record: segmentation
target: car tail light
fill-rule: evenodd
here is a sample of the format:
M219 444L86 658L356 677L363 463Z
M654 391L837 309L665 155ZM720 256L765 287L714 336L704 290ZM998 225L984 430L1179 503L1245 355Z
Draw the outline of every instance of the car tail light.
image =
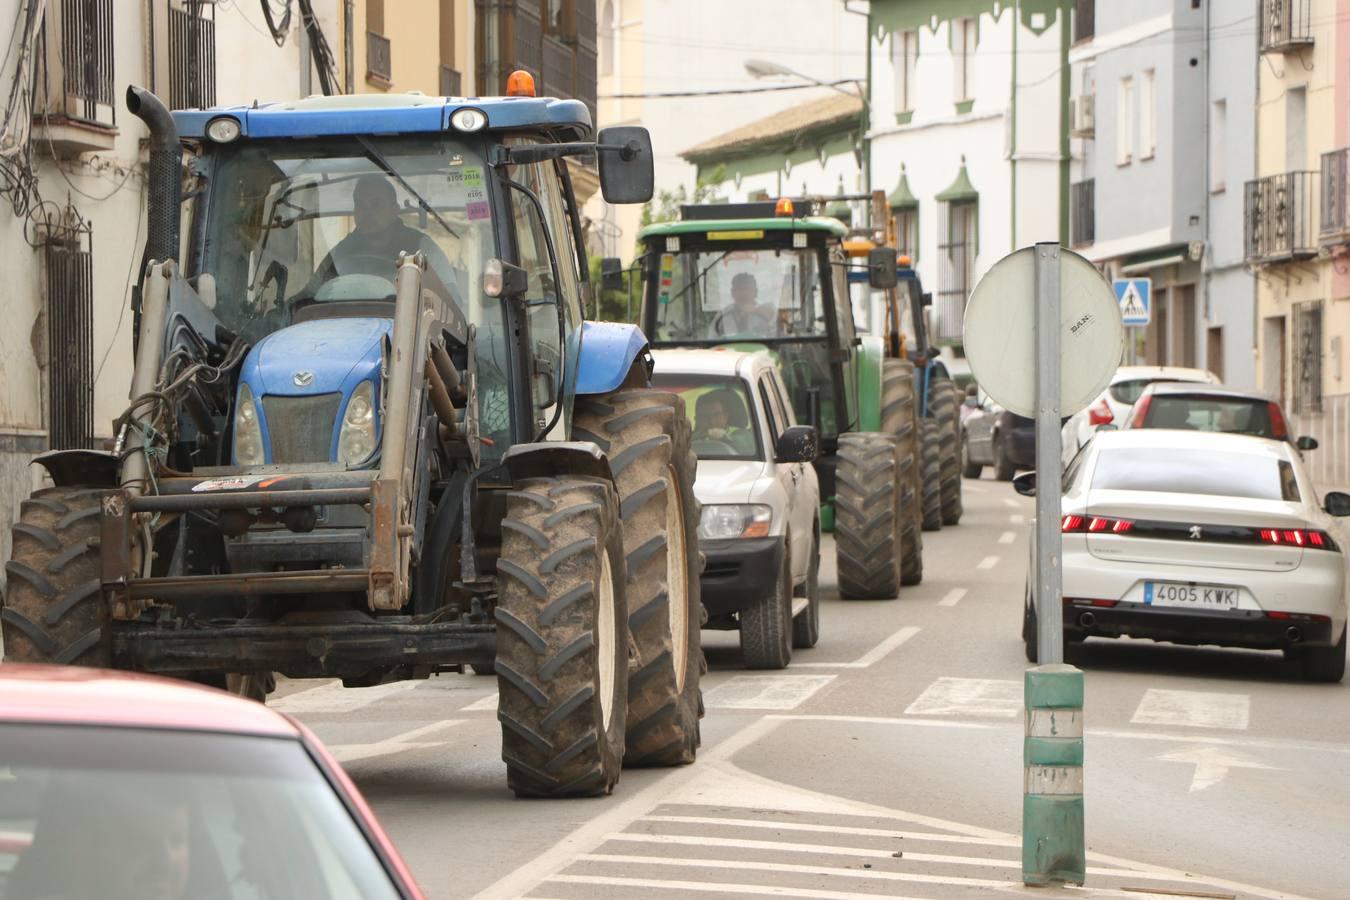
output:
M1065 605L1088 606L1102 608L1108 608L1116 606L1119 601L1111 599L1101 599L1075 598L1065 597L1064 600Z
M1151 402L1151 396L1145 396L1138 401L1134 406L1130 424L1134 428L1144 427L1148 409Z
M1133 521L1103 517L1087 517L1071 514L1063 517L1061 523L1061 533L1105 533L1124 534L1129 532L1134 526Z
M1314 614L1293 613L1280 611L1266 611L1267 617L1278 620L1291 621L1302 621L1320 623L1328 623L1331 621L1329 616Z
M1109 405L1105 399L1102 399L1088 410L1089 425L1096 426L1113 423L1114 419L1114 415Z
M1268 404L1268 410L1271 430L1273 438L1279 440L1286 440L1288 436L1288 430L1282 412L1278 403L1272 402Z
M1275 545L1287 545L1305 548L1338 551L1338 547L1329 534L1323 531L1302 529L1261 529L1259 533L1261 541L1266 544Z

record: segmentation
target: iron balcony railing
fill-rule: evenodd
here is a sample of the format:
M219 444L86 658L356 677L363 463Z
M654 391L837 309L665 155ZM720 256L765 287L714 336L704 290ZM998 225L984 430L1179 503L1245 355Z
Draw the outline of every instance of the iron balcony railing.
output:
M374 32L367 32L367 77L381 80L387 83L392 82L391 42L389 38Z
M1350 243L1350 147L1322 154L1321 183L1321 194L1320 239L1326 244Z
M1095 241L1095 180L1087 180L1072 185L1070 194L1071 210L1071 245L1076 246L1090 244Z
M49 25L55 21L60 33L52 36L44 31L43 39L51 50L58 50L61 69L59 99L46 109L48 113L60 113L68 118L93 124L115 126L113 15L113 0L61 0L58 15L48 19Z
M1311 46L1314 42L1312 29L1311 0L1260 0L1260 52L1278 52Z
M168 8L169 90L170 107L174 109L206 108L216 105L216 52L214 28L214 6L209 6L198 0L188 0L182 9L170 4Z
M1245 257L1249 263L1260 264L1306 259L1316 256L1318 251L1315 211L1319 173L1315 171L1291 171L1246 182L1244 210Z

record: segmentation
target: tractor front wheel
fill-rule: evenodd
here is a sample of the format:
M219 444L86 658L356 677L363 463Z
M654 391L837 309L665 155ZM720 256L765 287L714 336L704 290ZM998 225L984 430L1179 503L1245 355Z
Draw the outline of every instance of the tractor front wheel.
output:
M941 441L938 423L930 417L920 420L920 468L922 527L923 531L936 531L941 529L943 523L941 485Z
M499 686L499 717L510 788L520 797L594 796L610 793L619 778L623 760L628 667L624 557L617 496L607 480L576 476L523 480L508 494L501 555L497 563L498 583L496 672Z
M960 406L960 391L952 380L939 380L932 387L932 405L934 418L938 424L940 447L940 488L942 525L957 525L963 515L961 441L959 414Z
M920 506L919 439L916 371L913 362L901 359L885 359L883 365L881 432L897 436L900 460L901 508L901 584L909 586L921 583L923 575L922 540L922 511Z

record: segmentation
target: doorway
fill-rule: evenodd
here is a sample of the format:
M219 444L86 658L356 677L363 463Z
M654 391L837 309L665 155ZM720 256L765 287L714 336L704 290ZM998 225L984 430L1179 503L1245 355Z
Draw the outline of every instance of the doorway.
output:
M1211 327L1207 329L1205 361L1207 369L1218 377L1220 381L1224 381L1224 360L1223 327Z
M1261 348L1262 370L1262 387L1269 394L1274 395L1283 407L1285 403L1285 393L1284 374L1286 370L1286 318L1282 316L1266 317L1263 322Z

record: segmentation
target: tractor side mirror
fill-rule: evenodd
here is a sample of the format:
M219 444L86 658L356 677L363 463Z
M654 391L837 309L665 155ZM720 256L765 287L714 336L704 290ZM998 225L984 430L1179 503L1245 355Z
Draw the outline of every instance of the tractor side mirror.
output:
M897 269L897 253L894 248L884 247L876 247L869 251L868 256L869 285L875 289L886 289L893 288L898 284Z
M1028 471L1017 475L1013 478L1012 483L1014 489L1018 494L1029 497L1036 497L1036 471Z
M1319 443L1316 438L1309 436L1301 436L1296 439L1295 445L1298 450L1303 451L1308 451L1315 450L1319 447Z
M1334 491L1326 493L1324 500L1324 509L1330 515L1337 517L1350 516L1350 494Z
M805 463L814 462L818 455L818 439L815 427L808 425L796 425L788 428L779 436L775 449L775 460L781 463Z
M616 257L606 257L601 260L600 270L601 274L601 286L603 290L623 290L623 277L624 271L621 260Z
M651 138L647 129L639 126L614 126L598 131L597 153L602 195L605 201L614 204L645 203L652 198L654 187L654 165Z

